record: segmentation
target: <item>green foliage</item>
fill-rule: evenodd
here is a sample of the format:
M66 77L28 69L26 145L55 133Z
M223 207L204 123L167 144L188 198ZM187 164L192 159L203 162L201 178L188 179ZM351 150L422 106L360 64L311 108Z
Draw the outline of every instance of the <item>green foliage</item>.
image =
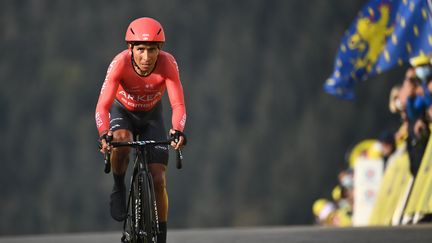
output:
M2 54L0 61L0 94L2 174L0 181L2 196L0 202L0 234L16 234L108 230L117 230L121 227L109 218L108 201L112 178L103 173L102 157L97 150L94 111L100 88L110 60L125 47L123 40L124 29L131 20L140 16L153 16L163 23L168 38L165 48L177 58L186 97L188 116L186 132L190 139L185 155L184 170L176 171L172 160L169 167L170 227L194 227L293 224L308 224L312 222L311 203L334 185L338 168L344 165L343 156L349 145L367 137L375 136L383 129L397 124L387 111L387 98L390 87L401 78L401 71L394 71L371 80L359 87L359 98L353 103L343 102L322 93L322 84L331 72L334 56L341 37L364 1L284 1L280 0L216 1L47 1L6 1L1 2L0 43ZM169 126L170 108L165 99L165 115Z

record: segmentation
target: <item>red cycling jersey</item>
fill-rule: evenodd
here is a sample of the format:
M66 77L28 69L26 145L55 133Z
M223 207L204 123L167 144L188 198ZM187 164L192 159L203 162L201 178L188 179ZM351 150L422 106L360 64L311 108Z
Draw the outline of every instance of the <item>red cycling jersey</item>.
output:
M96 108L96 113L95 117L99 135L101 135L109 130L109 110L115 98L122 103L125 108L131 111L147 111L152 109L161 99L165 91L168 91L169 100L172 108L172 128L183 132L186 120L186 112L183 91L179 76L179 72L177 64L173 56L166 52L160 51L154 70L150 75L144 77L137 74L133 67L131 51L125 50L117 55L110 64L102 87Z

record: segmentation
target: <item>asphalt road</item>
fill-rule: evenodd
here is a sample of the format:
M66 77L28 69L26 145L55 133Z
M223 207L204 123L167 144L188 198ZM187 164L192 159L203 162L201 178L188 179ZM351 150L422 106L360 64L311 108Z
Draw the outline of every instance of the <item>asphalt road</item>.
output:
M198 229L176 230L171 230L168 234L168 243L175 243L246 243L317 243L406 243L432 243L432 224L428 225L403 226L393 227L369 227L347 228L328 228L308 226L286 227L233 228ZM4 237L0 237L0 243L59 243L63 242L68 243L99 243L120 242L120 232L102 232L98 233L85 233L69 234L47 235L10 236Z

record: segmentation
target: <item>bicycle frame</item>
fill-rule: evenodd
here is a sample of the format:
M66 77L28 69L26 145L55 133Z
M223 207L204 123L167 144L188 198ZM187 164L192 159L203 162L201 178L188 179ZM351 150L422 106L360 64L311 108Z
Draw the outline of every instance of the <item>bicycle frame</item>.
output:
M128 214L123 225L123 231L122 242L156 242L156 236L159 231L158 224L158 215L152 176L148 168L147 153L146 146L168 145L173 141L171 140L162 141L144 140L143 141L121 142L111 142L110 145L112 148L121 147L129 147L134 148L136 154L133 167L133 172L131 177L130 186L127 204L127 210ZM107 156L105 153L105 172L109 173L111 165L110 164L110 152ZM182 157L181 150L177 150L177 167L179 170L182 166Z

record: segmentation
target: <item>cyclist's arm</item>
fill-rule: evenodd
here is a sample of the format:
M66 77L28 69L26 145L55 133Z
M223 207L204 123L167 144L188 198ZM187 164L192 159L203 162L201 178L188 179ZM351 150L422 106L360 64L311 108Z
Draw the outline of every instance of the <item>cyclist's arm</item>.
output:
M170 70L170 74L166 80L166 83L169 100L172 108L172 128L179 131L183 132L185 126L186 120L186 111L184 99L184 95L182 85L180 81L178 68L174 58L169 60Z
M119 84L119 78L118 63L115 58L111 63L109 67L103 84L100 93L96 108L95 116L97 128L100 136L106 134L109 130L109 111L112 104L115 98L116 94Z

